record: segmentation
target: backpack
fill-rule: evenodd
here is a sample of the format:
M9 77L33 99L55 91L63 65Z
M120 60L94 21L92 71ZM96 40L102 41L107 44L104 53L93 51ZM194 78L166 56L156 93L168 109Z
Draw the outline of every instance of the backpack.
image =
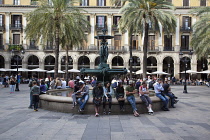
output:
M30 80L29 84L29 88L30 87L34 86L32 84L33 81L36 81L38 86L39 86L39 82L38 79L34 78L36 79L32 78L34 79Z

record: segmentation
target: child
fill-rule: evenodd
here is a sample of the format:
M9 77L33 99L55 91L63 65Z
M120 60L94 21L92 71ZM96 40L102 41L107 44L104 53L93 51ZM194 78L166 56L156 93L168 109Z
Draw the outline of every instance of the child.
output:
M34 107L34 111L39 111L37 110L39 101L40 87L38 86L36 81L33 81L32 83L33 87L31 89L31 93L33 97L32 96Z

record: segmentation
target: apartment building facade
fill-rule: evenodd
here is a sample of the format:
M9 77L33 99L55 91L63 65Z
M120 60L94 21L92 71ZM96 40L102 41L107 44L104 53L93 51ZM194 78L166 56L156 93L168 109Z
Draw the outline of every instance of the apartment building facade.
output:
M188 13L190 9L202 6L210 6L210 2L207 0L168 0L176 6L174 13L177 19L176 33L170 34L169 38L162 29L160 34L152 30L149 33L147 66L148 72L159 71L167 72L178 78L180 77L180 72L184 71L185 66L189 69L199 71L210 69L210 60L203 58L199 61L194 53L191 60L187 54L193 49L190 45L191 36L193 31L191 26L199 19L194 15ZM97 67L100 61L99 53L100 43L97 39L93 38L96 36L102 34L102 29L105 28L108 30L107 34L115 37L111 40L108 40L109 53L108 62L111 68L125 68L129 69L130 62L129 61L130 56L129 51L129 39L128 32L120 32L117 25L121 17L119 13L120 7L115 7L110 4L109 0L82 0L77 6L87 11L87 18L91 25L90 30L85 32L88 40L83 46L76 46L71 50L69 52L69 68L80 69L84 67L93 69ZM37 8L38 1L24 0L0 0L0 67L5 68L16 68L16 62L14 58L11 54L11 47L16 46L23 47L25 51L24 58L18 62L20 67L29 69L40 68L48 70L52 70L54 68L55 58L53 42L35 44L35 40L26 40L24 30L27 24L25 13L29 12ZM143 37L140 35L132 35L132 44L133 60L132 62L133 72L142 69L143 51ZM65 51L61 49L59 57L59 70L65 70ZM179 59L179 55L180 51L184 53L184 55L189 61L186 65Z

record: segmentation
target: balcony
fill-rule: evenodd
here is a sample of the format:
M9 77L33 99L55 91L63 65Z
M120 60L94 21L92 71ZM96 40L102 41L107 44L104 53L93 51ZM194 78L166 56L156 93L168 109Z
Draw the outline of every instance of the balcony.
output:
M3 24L1 25L0 26L0 31L3 31L1 32L5 31L5 25Z
M105 28L107 29L107 25L106 24L102 25L97 24L96 26L95 24L95 29L96 31L100 31Z
M11 30L15 30L22 31L22 24L10 24L10 28Z
M43 50L45 52L53 52L55 50L55 46L50 46L46 45Z
M38 5L40 3L38 1L34 0L32 0L31 3L31 5Z
M38 46L32 45L30 45L26 48L29 50L38 50Z
M0 45L0 51L4 50L4 48L5 50L4 45Z
M112 27L112 31L114 31L118 32L119 30L118 25L113 24Z
M160 48L158 46L154 47L156 46L149 46L147 51L149 52L147 53L156 53L160 52Z
M182 47L181 46L180 51L184 52L188 52L193 50L188 48L190 47Z
M117 46L119 47L115 46L112 46L108 47L108 50L109 52L114 54L115 53L122 53L122 54L126 52L126 50L124 46Z
M180 32L188 33L192 32L192 28L191 27L187 27L183 26L185 27L180 27Z
M87 47L81 46L77 48L77 52L84 53L89 53L93 52L94 53L99 51L99 48L96 46L89 46Z
M24 50L23 45L19 44L9 44L8 47L8 51L13 51L11 50L18 51Z
M162 51L174 51L174 47L164 47L164 50Z

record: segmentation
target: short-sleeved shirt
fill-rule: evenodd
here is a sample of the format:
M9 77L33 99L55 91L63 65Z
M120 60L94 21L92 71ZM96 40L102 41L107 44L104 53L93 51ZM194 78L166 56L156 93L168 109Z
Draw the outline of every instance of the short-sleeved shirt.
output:
M131 92L132 92L136 89L135 88L134 86L130 87L132 86L127 86L126 89L126 91ZM133 94L129 94L131 95L126 95L129 96L133 96Z

